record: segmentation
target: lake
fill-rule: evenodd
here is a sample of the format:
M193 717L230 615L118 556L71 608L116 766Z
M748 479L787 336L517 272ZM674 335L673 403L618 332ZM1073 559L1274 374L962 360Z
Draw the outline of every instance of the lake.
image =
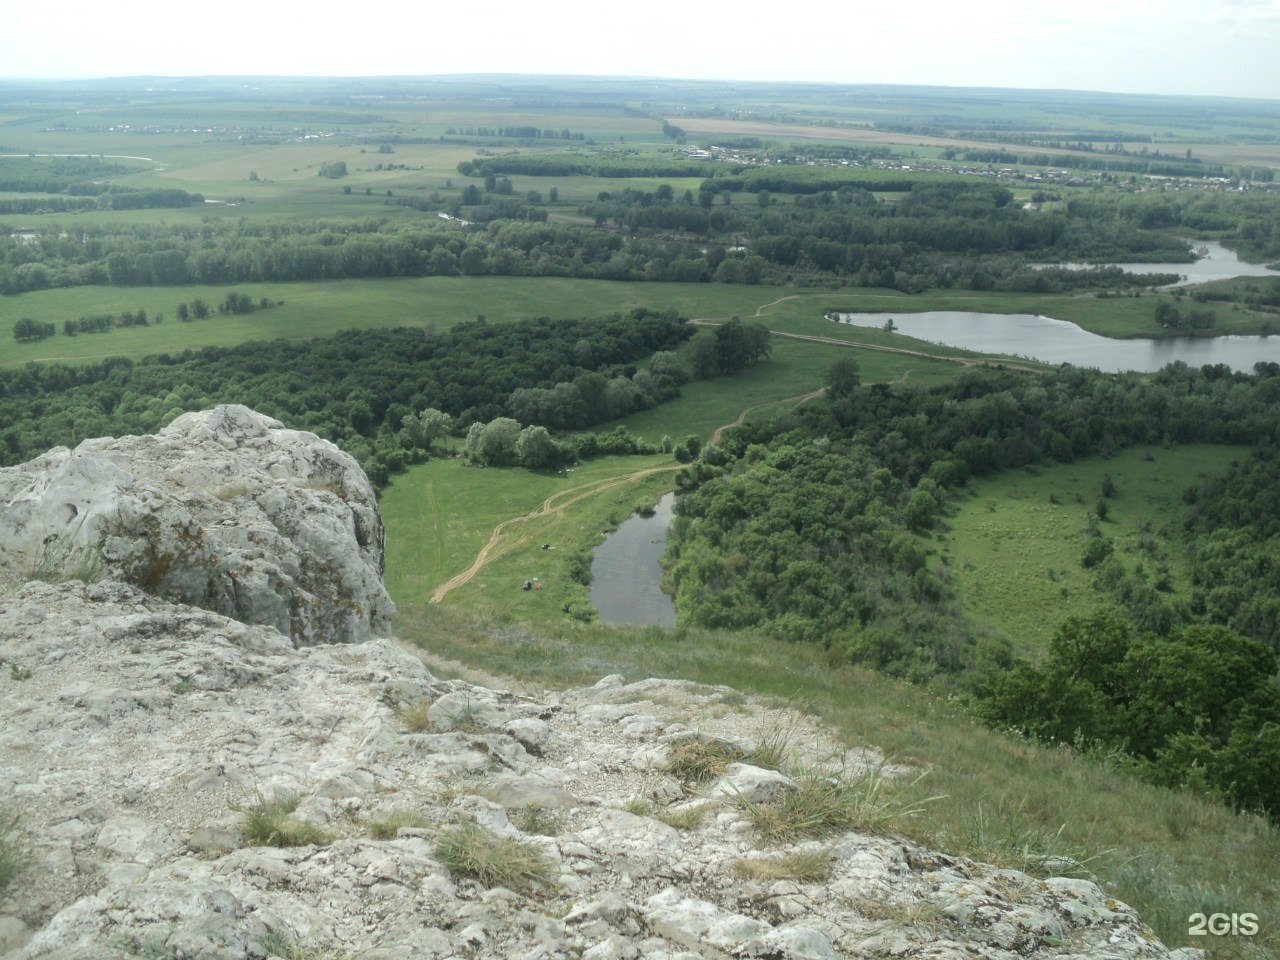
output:
M1131 370L1152 372L1180 359L1191 366L1223 363L1239 371L1252 372L1256 361L1280 362L1280 336L1230 336L1207 338L1111 339L1085 331L1076 324L1037 315L942 311L918 313L836 313L837 322L868 328L882 328L891 318L896 332L925 341L983 353L1025 357L1053 364L1065 363L1112 372Z
M591 567L592 579L588 594L603 623L675 626L676 613L673 599L661 590L662 570L660 560L665 548L667 532L673 516L674 493L668 493L657 503L653 516L645 517L634 515L625 521L594 550Z
M1266 276L1280 277L1280 272L1268 269L1265 265L1247 263L1239 259L1235 252L1214 241L1200 240L1188 240L1188 244L1195 249L1204 251L1204 255L1194 262L1186 263L1103 263L1095 265L1108 266L1118 266L1127 272L1140 273L1176 273L1183 278L1181 283L1194 284L1243 276L1255 277ZM1040 266L1059 266L1074 269L1081 269L1096 264L1076 263L1060 263Z

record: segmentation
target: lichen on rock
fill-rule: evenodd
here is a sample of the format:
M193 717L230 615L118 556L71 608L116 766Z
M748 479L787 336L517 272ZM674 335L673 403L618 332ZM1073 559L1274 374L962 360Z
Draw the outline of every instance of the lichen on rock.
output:
M87 440L72 450L57 448L30 462L0 470L0 563L11 580L115 579L131 583L154 595L200 607L247 623L271 625L300 644L355 642L389 634L393 606L382 584L384 533L372 487L354 459L330 443L236 404L181 416L154 435Z

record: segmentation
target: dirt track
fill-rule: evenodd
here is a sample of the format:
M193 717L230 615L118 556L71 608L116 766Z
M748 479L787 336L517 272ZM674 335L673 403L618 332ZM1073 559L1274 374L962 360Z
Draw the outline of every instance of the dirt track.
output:
M562 491L549 497L536 509L526 514L508 519L494 527L487 542L467 569L436 587L431 596L431 603L439 603L452 590L467 583L486 565L509 550L526 542L529 538L528 533L505 541L503 535L524 523L554 514L562 514L566 508L581 500L623 484L657 473L674 471L683 468L683 464L673 463L603 478ZM745 408L733 422L715 428L708 443L717 443L727 430L742 424L752 411L778 403L804 402L820 395L824 390L817 390L778 401L770 401Z

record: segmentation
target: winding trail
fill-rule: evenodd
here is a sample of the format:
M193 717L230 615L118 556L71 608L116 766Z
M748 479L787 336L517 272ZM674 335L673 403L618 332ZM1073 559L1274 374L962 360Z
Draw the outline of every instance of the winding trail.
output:
M567 508L580 501L613 488L654 474L679 470L685 464L674 463L601 478L561 491L545 499L538 507L526 514L507 519L493 528L487 542L467 569L436 587L432 593L430 602L439 603L454 589L467 583L485 566L510 550L528 541L531 535L527 532L513 538L503 539L511 531L529 522L555 514L562 516ZM707 443L717 443L726 431L742 424L753 411L777 404L802 403L821 395L825 387L793 397L763 402L744 409L733 422L716 427Z
M508 539L508 533L531 521L555 514L562 515L566 508L586 498L652 474L679 470L682 464L671 464L603 478L562 491L549 497L536 509L526 514L508 519L494 527L487 542L467 569L436 587L431 596L431 603L440 603L452 590L467 583L485 566L510 550L528 541L530 532ZM980 357L944 356L923 351L830 337L771 331L777 337L827 345L879 351L955 363L964 366L999 366L1033 372L1043 372L1047 367L1029 363ZM741 425L751 413L763 407L792 403L799 404L822 395L825 387L789 398L767 401L745 408L732 422L716 427L707 443L718 443L727 430ZM757 308L754 317L761 317L766 309L789 300L802 299L821 295L799 294L780 298ZM700 318L691 320L692 324L708 327L720 326L718 321Z
M528 513L500 522L491 532L488 541L468 568L435 588L431 597L431 603L439 603L452 590L467 583L486 565L511 549L528 541L528 534L504 541L504 535L510 530L531 521L555 514L562 515L566 508L588 497L653 474L681 469L684 464L675 463L603 478L561 491L547 498L539 507Z

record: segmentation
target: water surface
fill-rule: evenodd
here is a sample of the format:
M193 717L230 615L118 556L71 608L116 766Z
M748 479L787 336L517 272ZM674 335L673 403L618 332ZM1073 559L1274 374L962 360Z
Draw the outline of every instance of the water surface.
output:
M985 313L954 311L934 311L922 313L843 313L835 315L839 323L881 329L891 318L896 332L921 340L977 352L1029 358L1053 364L1065 363L1112 372L1128 370L1152 372L1180 359L1192 367L1223 363L1238 371L1251 372L1258 361L1280 362L1280 336L1227 336L1207 338L1113 339L1090 333L1075 324L1038 315Z
M1270 270L1265 265L1248 263L1240 260L1235 252L1215 241L1199 240L1189 240L1189 245L1194 249L1204 253L1196 261L1180 263L1063 263L1051 265L1075 269L1081 269L1091 266L1117 266L1128 272L1141 274L1148 273L1177 273L1182 279L1179 284L1195 284L1244 276L1254 277L1265 276L1280 277L1280 271Z
M624 522L595 549L591 566L592 580L588 593L603 623L675 626L676 614L673 599L661 590L661 557L666 545L667 530L671 522L674 494L668 493L659 500L651 517L633 516Z

